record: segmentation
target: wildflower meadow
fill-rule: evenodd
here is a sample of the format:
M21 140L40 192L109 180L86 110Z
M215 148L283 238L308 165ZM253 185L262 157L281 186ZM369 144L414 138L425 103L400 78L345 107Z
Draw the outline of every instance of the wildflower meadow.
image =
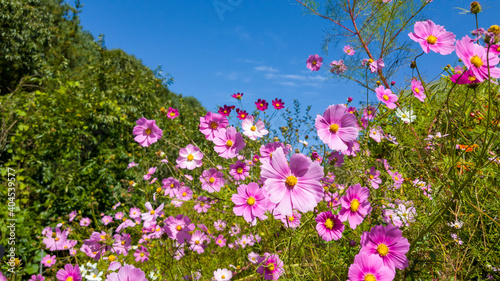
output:
M298 11L329 21L333 31L328 43L336 46L336 60L326 62L320 53L303 57L302 70L327 74L330 78L352 80L366 91L366 98L352 98L349 92L338 93L346 102L325 104L320 112L313 112L305 100L287 101L278 94L251 100L242 92L228 93L233 102L206 110L191 100L168 93L169 78L136 65L117 52L111 53L98 43L89 44L87 64L67 58L62 62L86 72L87 81L45 65L38 66L46 72L23 78L17 87L1 95L3 177L1 242L4 249L0 280L118 281L171 280L335 280L366 281L413 280L500 280L500 67L500 26L480 26L482 13L488 13L477 0L462 8L476 28L459 38L456 31L422 15L428 6L439 5L440 0L368 0L296 1ZM454 57L456 65L431 65L440 75L430 79L423 75L421 59L431 53ZM63 121L53 125L52 114L30 114L36 107L55 114ZM15 236L8 227L19 212L24 221L17 219ZM286 126L275 126L277 117L286 121ZM134 101L125 89L142 96ZM57 114L60 104L73 104ZM151 94L161 90L167 98ZM10 255L10 248L17 248L17 254ZM24 109L15 105L26 101ZM399 74L408 69L410 76Z

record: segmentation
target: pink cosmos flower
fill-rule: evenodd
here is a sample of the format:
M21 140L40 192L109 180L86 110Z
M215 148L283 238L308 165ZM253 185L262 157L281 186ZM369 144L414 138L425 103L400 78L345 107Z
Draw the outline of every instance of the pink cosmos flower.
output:
M342 234L345 228L340 219L338 215L331 214L333 213L329 211L327 212L323 212L319 214L316 218L317 226L316 224L316 229L323 240L328 241L334 240L338 240L342 238Z
M171 239L177 240L178 243L183 243L191 240L191 236L190 232L194 230L195 226L191 221L189 217L180 214L175 217L171 216L165 220L165 224L164 229L165 231Z
M228 127L227 129L220 129L215 135L213 141L215 145L214 150L219 153L219 156L228 159L233 158L237 156L240 150L244 148L246 144L241 134L236 131L236 128L232 127Z
M359 131L355 126L356 121L356 117L352 114L346 112L346 106L342 104L330 105L324 112L323 116L319 115L317 117L315 123L318 135L323 142L328 145L330 149L343 151L348 149L347 142L355 141L358 135Z
M48 267L52 267L52 265L54 265L56 261L56 257L55 255L51 256L50 253L48 256L47 254L44 258L43 257L41 261L44 266Z
M376 127L378 128L371 128L369 134L369 136L377 142L380 142L382 140L383 136L383 132L380 127Z
M191 199L193 195L193 191L187 186L181 186L181 187L179 190L179 191L176 196L179 199L185 201L187 201Z
M248 255L248 257L249 261L253 264L257 264L259 260L259 259L263 258L258 254L253 252L250 252Z
M241 100L243 95L245 94L241 93L238 92L238 93L231 95L232 97L238 100Z
M345 65L343 60L336 61L334 60L328 65L331 67L330 72L334 73L335 74L342 74L347 70L347 66Z
M199 230L196 230L193 234L189 243L190 243L191 246L189 248L193 251L197 252L199 254L203 253L206 246L207 245L203 242L209 242L209 238L204 233Z
M222 234L220 234L215 240L215 245L216 243L219 247L223 248L226 244L227 238L226 240Z
M258 110L263 111L267 110L268 106L268 102L265 101L267 100L259 99L255 103Z
M265 126L263 121L259 120L254 124L254 117L252 116L248 116L242 123L242 127L244 131L243 134L247 136L249 138L253 140L255 140L264 136L268 134L268 130L265 129Z
M411 83L411 87L415 97L421 101L422 102L424 102L424 100L426 97L425 92L424 94L424 89L421 82L415 79L412 79Z
M243 184L239 186L237 190L238 194L233 194L231 200L235 205L233 209L235 215L239 216L243 216L248 223L253 222L257 218L263 220L267 218L264 214L267 209L268 205L268 196L266 190L259 187L257 183L252 182L247 185Z
M362 64L363 66L368 65L370 69L370 72L373 73L377 71L379 69L381 69L385 67L385 65L382 58L380 58L375 61L372 60L374 59L364 59L362 60Z
M472 84L476 84L480 82L476 77L473 71L472 70L468 70L463 73L457 73L451 76L450 79L453 83L460 84L467 84L465 85Z
M75 218L77 216L77 212L76 211L72 211L69 215L69 222L72 222Z
M226 117L216 113L208 112L204 117L200 117L200 124L199 129L201 133L203 133L208 140L213 140L215 136L215 132L216 132L221 128L226 128L229 124L229 122Z
M279 214L275 215L276 218L281 220L286 228L296 228L300 226L300 223L301 215L298 211L294 210L292 215L288 216L286 216Z
M473 43L471 39L467 35L461 39L457 41L456 52L459 57L468 68L468 69L472 71L478 82L481 82L488 79L488 71L492 78L500 78L500 68L496 67L499 62L499 57L491 52L488 55L487 49L480 45Z
M312 71L318 71L320 68L322 64L323 58L316 54L314 55L310 55L306 62L306 67Z
M403 176L399 173L395 171L393 172L389 170L388 172L390 176L391 176L394 181L394 188L399 189L401 186L404 180Z
M403 225L403 222L401 221L401 217L397 214L396 207L393 203L388 203L382 211L383 220L388 224L391 224L399 228Z
M379 178L380 174L380 171L376 170L376 168L375 167L371 167L368 177L369 177L370 185L371 183L372 188L377 189L379 188L379 184L383 181Z
M226 281L231 280L232 276L232 272L229 270L225 268L223 269L218 269L215 271L214 272L214 279L217 281Z
M200 202L194 206L194 210L195 210L199 213L207 213L209 208L212 206L205 202ZM200 197L200 201L201 199L203 197Z
M82 218L80 221L80 226L85 227L89 225L90 225L90 218L86 217L87 218Z
M293 214L292 210L296 209L304 213L313 210L322 199L323 195L323 189L320 181L323 176L323 169L318 162L313 162L310 158L303 154L298 153L291 156L289 164L281 147L275 151L270 161L263 161L261 168L261 176L264 182L264 187L267 191L269 195L269 199L273 204L277 204L275 209L280 213L288 217Z
M109 223L113 222L113 218L111 216L107 215L103 217L102 220L102 221L104 225L108 225Z
M45 279L45 277L44 277L40 274L36 275L32 275L30 279L27 281L44 281ZM0 281L7 281L7 279L2 279L2 275L3 276L0 272Z
M56 274L56 278L60 281L67 281L71 280L76 281L82 281L82 277L78 265L74 266L70 264L65 264L64 269L60 269Z
M151 167L153 168L149 168L148 173L145 175L143 177L144 180L150 180L153 173L154 174L156 171L157 167Z
M364 232L361 237L360 245L362 246L360 253L366 253L369 255L377 255L381 257L384 265L388 267L393 271L396 269L405 269L408 265L408 260L405 254L409 251L410 244L406 238L402 237L402 232L398 227L391 225L385 226L379 225L371 228L371 232Z
M368 199L370 193L368 187L362 187L359 183L349 187L346 192L344 196L340 199L342 206L342 208L339 214L339 218L343 221L348 221L351 228L354 229L363 222L364 218L371 212L371 207L370 202L366 199Z
M136 137L133 139L137 142L142 146L147 147L161 139L163 132L155 123L155 120L148 120L143 117L136 121L137 125L133 128L133 133Z
M375 91L376 91L377 98L386 105L389 109L393 109L397 107L398 106L394 103L398 101L398 96L392 93L393 92L389 89L385 89L384 85L380 85Z
M279 257L277 254L273 254L265 253L264 256L259 259L259 263L260 265L257 271L259 274L263 274L263 278L266 280L278 280L280 276L284 273L283 266L283 262Z
M249 173L250 167L245 164L245 162L241 162L239 159L235 164L230 164L229 168L230 168L229 174L236 180L243 180L247 177L249 177Z
M150 254L146 248L141 245L140 248L137 249L134 254L135 260L136 262L140 262L139 261L142 263L149 260L149 256Z
M178 157L176 161L180 168L184 169L187 168L188 170L192 170L203 165L202 164L201 158L202 159L204 155L200 150L199 148L192 145L193 144L189 144L184 148L180 149L179 152L180 157Z
M416 22L414 26L414 33L408 33L409 37L416 42L419 43L425 53L429 53L430 50L445 55L451 54L455 49L454 44L456 36L451 32L446 31L443 26L437 25L430 20L428 20L424 22Z
M122 254L126 256L127 254L128 256L128 252L131 247L131 238L130 234L122 233L124 234L117 234L113 235L113 238L114 242L112 248L112 252L117 253L118 255Z
M224 230L226 226L226 222L222 220L218 220L214 222L214 226L217 231L222 231Z
M284 102L280 99L277 98L272 101L272 104L276 110L279 110L284 108Z
M370 255L364 252L360 252L359 254L355 256L354 262L349 268L348 277L350 281L392 281L395 276L395 272L388 267L384 265L383 260L377 255Z
M139 208L135 207L130 209L129 216L134 219L140 218L141 216L141 212Z
M209 170L205 170L200 177L200 181L202 184L202 189L211 193L215 192L219 192L221 188L225 184L224 175L221 171L219 171L215 168L210 168Z
M180 115L179 114L178 109L173 109L175 108L170 107L167 113L167 117L171 119L175 119L175 118Z
M148 281L145 276L145 274L141 269L137 268L136 268L132 265L125 265L119 269L118 273L115 272L108 275L106 281Z
M260 150L261 158L257 155L254 156L254 162L258 162L259 160L266 159L271 159L273 154L279 147L283 148L285 155L287 155L289 151L282 142L275 142L273 143L266 143L268 144L260 146Z
M376 114L376 108L372 106L368 106L370 107L365 108L363 112L363 117L367 118L365 119L371 120L375 118Z
M157 218L160 214L164 207L164 203L161 204L156 210L154 209L153 208L150 202L146 202L148 203L145 203L145 208L146 206L147 211L141 214L142 219L144 224L144 227L148 228L153 222L154 224Z
M130 164L129 162L127 169L129 169L133 167L140 165L135 163L136 162L131 162Z
M343 50L347 55L351 56L355 54L355 50L349 45L345 45L347 46L344 46Z
M176 179L172 177L168 177L170 178L163 179L162 182L162 187L164 190L164 195L167 196L167 195L171 198L175 197L176 193L177 193L179 188L180 188L180 182Z

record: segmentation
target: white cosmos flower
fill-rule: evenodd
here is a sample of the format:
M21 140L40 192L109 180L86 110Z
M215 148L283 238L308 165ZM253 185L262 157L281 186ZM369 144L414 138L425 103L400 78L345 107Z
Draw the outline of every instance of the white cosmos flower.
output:
M416 118L416 115L413 115L413 111L411 110L402 110L398 108L396 110L396 115L405 123L409 123L413 122Z

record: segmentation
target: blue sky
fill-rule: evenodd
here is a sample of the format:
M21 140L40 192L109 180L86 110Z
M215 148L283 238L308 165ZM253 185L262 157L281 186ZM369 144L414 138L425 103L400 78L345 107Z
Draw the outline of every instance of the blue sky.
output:
M144 64L154 69L159 65L176 80L170 88L175 93L196 97L207 110L215 111L216 105L237 104L230 94L243 91L243 107L248 111L253 111L254 102L260 97L269 101L280 97L289 107L296 98L304 105L312 105L312 114L322 114L328 105L346 102L348 96L354 97L354 105L367 94L364 90L352 82L334 77L328 70L328 63L342 58L342 44L336 49L331 49L327 57L322 51L321 46L326 30L329 26L328 21L317 16L305 15L302 7L290 0L219 0L175 1L153 0L144 1L122 0L82 0L83 10L80 17L83 28L91 32L95 38L101 33L105 35L105 42L108 49L119 48L141 59ZM475 27L474 16L461 14L455 7L468 8L470 1L454 0L436 0L428 6L425 14L436 23L455 33L459 39ZM456 55L443 56L431 53L423 57L424 73L430 77L437 75L443 66L449 63L455 65L457 61ZM495 23L495 12L500 10L500 0L480 1L485 10L480 16L479 24L486 28ZM306 68L306 59L313 54L318 54L324 58L324 66L319 72L312 72ZM404 76L395 81L401 86L404 82ZM408 40L405 32L402 37Z

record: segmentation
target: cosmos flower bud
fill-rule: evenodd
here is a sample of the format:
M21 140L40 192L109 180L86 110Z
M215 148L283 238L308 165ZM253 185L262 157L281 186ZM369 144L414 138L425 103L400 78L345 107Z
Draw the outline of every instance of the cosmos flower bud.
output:
M473 1L470 5L470 12L473 14L477 14L481 12L481 6L478 1Z

